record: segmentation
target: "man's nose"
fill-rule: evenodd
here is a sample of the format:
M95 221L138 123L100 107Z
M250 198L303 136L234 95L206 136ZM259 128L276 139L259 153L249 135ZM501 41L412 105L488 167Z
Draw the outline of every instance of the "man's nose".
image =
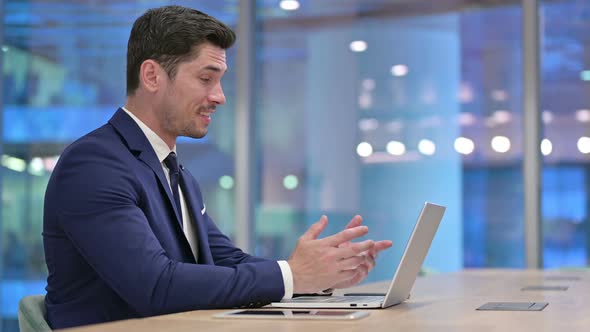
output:
M216 88L212 90L209 98L211 102L212 102L218 105L224 105L226 101L226 99L220 83Z

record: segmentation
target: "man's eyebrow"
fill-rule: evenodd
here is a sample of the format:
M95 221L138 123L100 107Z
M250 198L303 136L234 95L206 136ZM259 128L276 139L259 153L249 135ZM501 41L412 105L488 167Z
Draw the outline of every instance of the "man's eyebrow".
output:
M205 71L206 70L217 72L222 72L222 69L218 66L213 65L210 65L203 67L201 70Z

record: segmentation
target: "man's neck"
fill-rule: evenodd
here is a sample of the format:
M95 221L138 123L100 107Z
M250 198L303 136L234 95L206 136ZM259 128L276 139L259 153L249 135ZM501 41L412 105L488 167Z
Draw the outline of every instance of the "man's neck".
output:
M176 143L175 138L170 138L163 134L163 131L159 122L151 105L144 105L145 103L138 102L135 97L128 97L126 102L124 106L126 110L130 112L140 120L147 126L156 134L169 146L172 151Z

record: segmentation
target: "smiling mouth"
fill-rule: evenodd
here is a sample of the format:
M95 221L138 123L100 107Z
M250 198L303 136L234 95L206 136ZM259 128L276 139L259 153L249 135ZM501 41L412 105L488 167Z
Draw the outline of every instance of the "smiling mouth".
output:
M205 126L208 126L211 122L211 116L213 112L199 112L197 113L201 123Z
M210 117L216 110L215 106L211 105L212 106L204 106L199 108L198 113L199 115L206 116Z

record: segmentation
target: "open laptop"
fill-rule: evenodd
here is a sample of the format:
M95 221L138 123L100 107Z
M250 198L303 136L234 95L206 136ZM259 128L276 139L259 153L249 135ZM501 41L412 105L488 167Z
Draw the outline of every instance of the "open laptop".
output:
M354 308L358 309L367 308L386 308L400 303L407 299L437 230L446 208L432 203L426 202L419 216L388 290L385 296L303 296L279 302L273 302L268 306L287 308Z

